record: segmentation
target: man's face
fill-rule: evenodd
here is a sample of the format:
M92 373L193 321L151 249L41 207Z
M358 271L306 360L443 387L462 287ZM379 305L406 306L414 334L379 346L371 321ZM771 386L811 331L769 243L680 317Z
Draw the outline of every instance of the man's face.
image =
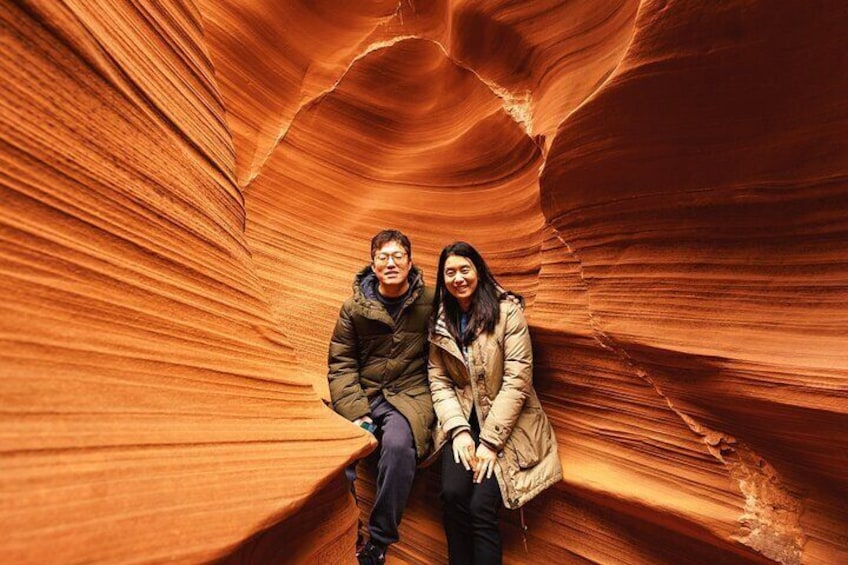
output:
M405 284L412 266L412 262L402 245L394 241L390 241L382 246L375 254L372 260L372 268L382 286L388 288L401 286Z

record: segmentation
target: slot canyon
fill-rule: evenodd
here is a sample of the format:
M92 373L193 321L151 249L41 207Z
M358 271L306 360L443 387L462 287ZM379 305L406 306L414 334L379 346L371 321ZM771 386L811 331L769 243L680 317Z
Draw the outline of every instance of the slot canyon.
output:
M468 240L483 253L502 285L524 296L535 358L534 385L556 433L564 479L525 506L526 549L518 512L501 510L505 563L715 564L758 563L837 565L848 561L848 4L836 1L694 0L375 0L364 2L245 0L0 0L0 290L0 438L0 555L5 563L355 564L356 533L374 498L374 438L328 408L327 352L330 335L355 274L369 262L369 238L385 227L409 234L415 263L433 285L439 250L452 240ZM388 564L447 564L437 464L420 469ZM343 471L361 459L356 504Z

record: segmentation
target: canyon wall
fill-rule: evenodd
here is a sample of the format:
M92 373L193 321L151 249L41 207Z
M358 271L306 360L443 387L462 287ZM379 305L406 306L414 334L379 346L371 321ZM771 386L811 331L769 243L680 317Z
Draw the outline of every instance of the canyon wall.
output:
M290 2L231 0L87 3L43 0L0 3L2 89L0 93L0 289L0 388L4 422L0 445L0 555L14 563L93 562L353 563L358 513L366 516L373 493L373 464L360 463L359 509L340 471L373 450L374 440L326 408L326 349L332 327L355 273L368 262L368 239L381 228L398 227L413 239L413 258L431 284L439 248L460 237L479 247L502 284L525 295L534 343L536 388L557 433L565 480L526 506L527 551L516 513L503 511L507 563L839 563L848 561L848 47L848 9L841 3L643 0ZM436 465L420 472L390 563L446 563Z

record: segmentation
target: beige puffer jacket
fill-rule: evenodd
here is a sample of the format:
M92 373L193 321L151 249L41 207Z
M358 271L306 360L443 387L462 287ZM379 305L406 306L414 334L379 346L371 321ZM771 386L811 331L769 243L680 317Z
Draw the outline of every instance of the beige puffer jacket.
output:
M555 436L532 385L532 350L528 328L521 308L509 300L501 300L499 320L493 333L479 335L467 349L467 363L456 341L447 332L443 311L430 341L428 377L441 437L450 437L460 429L470 429L469 419L473 406L480 422L480 438L499 452L495 471L505 506L511 509L519 508L542 491L563 478Z

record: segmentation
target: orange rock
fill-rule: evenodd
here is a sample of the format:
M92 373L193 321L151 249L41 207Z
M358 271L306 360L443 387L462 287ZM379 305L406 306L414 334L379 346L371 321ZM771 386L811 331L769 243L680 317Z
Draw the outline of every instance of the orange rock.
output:
M326 408L326 343L355 272L368 261L368 240L379 228L397 227L412 237L414 258L432 284L437 253L451 240L467 239L484 253L502 283L526 296L536 359L535 384L559 439L566 479L526 507L529 553L524 552L517 513L502 513L506 563L839 563L847 561L848 376L845 255L848 116L844 5L730 0L713 5L686 0L466 1L337 3L188 0L94 5L65 0L0 4L0 243L0 383L4 424L0 442L0 555L12 563L93 562L353 563L357 511L366 520L374 488L373 463L360 462L359 511L340 471L374 449L374 440ZM390 564L447 562L440 515L438 464L419 474Z

